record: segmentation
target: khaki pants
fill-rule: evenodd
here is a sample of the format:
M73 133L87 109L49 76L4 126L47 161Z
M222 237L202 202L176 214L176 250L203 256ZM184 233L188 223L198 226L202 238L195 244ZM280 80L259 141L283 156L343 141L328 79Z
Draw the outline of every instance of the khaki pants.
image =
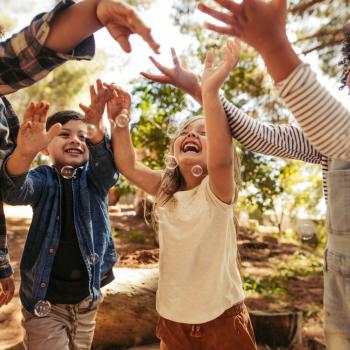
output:
M253 329L248 312L244 304L240 303L227 310L217 318L211 321L201 324L193 325L174 322L160 317L157 328L157 336L161 341L160 346L160 350L257 350Z
M59 304L53 305L48 316L42 317L38 317L22 308L22 325L25 329L24 344L26 350L41 350L45 349L54 350L75 350L90 349L93 338L97 310L102 301L101 296L94 304L90 305L90 296L77 304Z

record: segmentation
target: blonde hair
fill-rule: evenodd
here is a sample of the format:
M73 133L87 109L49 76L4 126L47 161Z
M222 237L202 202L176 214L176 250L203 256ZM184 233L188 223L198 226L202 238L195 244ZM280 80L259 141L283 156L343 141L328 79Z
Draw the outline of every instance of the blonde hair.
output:
M174 169L166 168L162 177L161 183L157 194L153 203L151 216L152 218L152 224L155 230L157 230L157 208L163 206L170 201L173 200L173 195L182 188L185 184L184 179L182 175L178 166ZM233 204L237 201L238 190L240 183L240 164L238 156L235 147L233 147L234 159L233 166L235 190ZM171 140L169 147L169 154L174 156L174 143L175 141L184 129L194 122L200 119L206 119L202 116L196 116L188 119L183 122L179 127L176 134ZM235 226L238 231L237 221L235 218Z

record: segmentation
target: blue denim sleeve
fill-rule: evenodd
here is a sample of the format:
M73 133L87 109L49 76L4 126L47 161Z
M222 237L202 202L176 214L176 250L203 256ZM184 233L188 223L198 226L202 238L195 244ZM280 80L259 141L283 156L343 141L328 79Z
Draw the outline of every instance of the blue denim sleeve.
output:
M7 160L3 163L0 174L1 190L2 197L4 202L11 205L35 205L39 198L40 194L44 191L46 179L45 175L39 171L35 169L27 173L21 175L15 176L10 176L6 170L6 166Z
M109 137L105 136L103 140L99 144L95 145L89 145L90 154L88 172L88 176L90 181L95 184L96 188L104 195L106 195L111 187L116 184L119 177L119 173L116 168L114 163L113 154L111 148L111 141Z

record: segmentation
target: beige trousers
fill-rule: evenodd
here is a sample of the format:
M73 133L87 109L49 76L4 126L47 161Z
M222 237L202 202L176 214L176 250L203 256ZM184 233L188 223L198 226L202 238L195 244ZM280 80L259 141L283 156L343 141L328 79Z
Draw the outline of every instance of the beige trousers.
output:
M25 331L24 342L25 349L30 350L41 350L45 349L54 350L77 350L90 349L93 338L97 310L103 299L101 296L94 304L90 305L90 296L77 304L60 304L52 305L49 315L44 317L38 317L22 308L22 325Z

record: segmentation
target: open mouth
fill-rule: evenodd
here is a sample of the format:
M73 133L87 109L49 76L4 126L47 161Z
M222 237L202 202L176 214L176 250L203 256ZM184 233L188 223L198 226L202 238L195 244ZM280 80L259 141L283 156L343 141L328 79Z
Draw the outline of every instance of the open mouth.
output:
M69 148L64 151L66 152L73 155L79 155L83 154L83 151L81 149L75 148Z
M199 145L191 141L184 143L182 147L182 151L185 153L199 153L201 150Z

